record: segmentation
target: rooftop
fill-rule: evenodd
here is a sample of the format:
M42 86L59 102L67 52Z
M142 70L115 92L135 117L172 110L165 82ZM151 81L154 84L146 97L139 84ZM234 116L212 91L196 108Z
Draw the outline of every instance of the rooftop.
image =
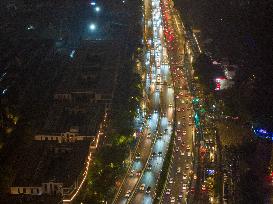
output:
M104 40L102 41L82 41L80 48L76 50L75 61L71 69L68 75L72 76L70 78L64 77L58 88L56 93L67 93L80 92L91 91L99 93L112 93L115 82L115 76L120 65L120 45L116 42ZM115 50L115 52L112 51Z
M25 153L18 157L17 166L18 171L15 179L12 186L40 186L42 182L47 182L51 181L64 183L64 186L71 186L75 181L83 167L85 159L87 155L88 151L89 141L80 141L73 143L64 143L60 144L56 142L50 141L45 142L33 141L29 150L24 152Z
M64 133L69 131L71 127L79 127L79 135L92 136L96 135L98 128L98 126L101 121L103 115L104 107L98 104L93 104L88 106L77 106L73 107L69 106L60 106L56 105L51 108L44 126L40 132L40 133L45 134L55 134Z

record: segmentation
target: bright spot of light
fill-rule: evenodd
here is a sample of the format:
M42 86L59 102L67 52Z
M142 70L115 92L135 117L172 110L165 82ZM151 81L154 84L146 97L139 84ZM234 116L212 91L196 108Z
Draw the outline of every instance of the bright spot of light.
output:
M7 88L3 90L2 93L3 94L5 94L8 89Z
M100 11L100 7L96 6L98 7L95 7L95 11L98 12Z
M75 52L75 50L72 50L70 54L70 58L74 58Z
M89 3L93 6L95 6L97 4L94 2Z
M34 30L35 29L34 26L30 25L27 27L27 30Z
M91 25L90 23L89 29L93 31L96 29L96 25L92 23Z

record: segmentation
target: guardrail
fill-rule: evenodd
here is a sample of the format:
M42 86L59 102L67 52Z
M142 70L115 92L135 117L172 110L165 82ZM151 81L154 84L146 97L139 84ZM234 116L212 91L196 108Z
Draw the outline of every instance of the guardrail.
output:
M142 172L137 182L132 191L133 192L129 198L128 199L126 203L130 203L130 202L134 196L135 194L140 181L141 181L141 180L146 169L149 163L149 161L151 157L152 151L156 142L157 138L157 135L154 139L153 137L153 143L150 149L150 152L146 161L144 168L143 167ZM159 124L159 119L158 122ZM157 125L159 125L158 123Z
M129 173L132 167L133 162L130 162L130 163L129 167L128 167L125 175L122 182L121 186L120 186L118 191L112 203L112 204L116 203L118 198L120 194L125 181L128 176ZM138 142L133 155L132 158L134 158L137 151L139 147L140 142L142 138L138 141Z

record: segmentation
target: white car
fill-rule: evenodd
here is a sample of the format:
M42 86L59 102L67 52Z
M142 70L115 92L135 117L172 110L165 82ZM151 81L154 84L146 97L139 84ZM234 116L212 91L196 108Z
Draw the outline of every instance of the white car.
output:
M181 156L184 156L185 154L186 153L181 151Z
M187 179L187 175L185 174L183 174L183 180L186 180Z
M185 130L184 130L182 134L185 135L187 134Z
M178 137L177 140L180 141L181 141L181 137Z
M191 157L191 152L188 152L187 156L188 154L188 157Z
M177 173L181 173L181 167L178 167L177 169Z
M185 191L187 188L187 184L183 184L182 186L182 190Z
M140 187L139 189L140 191L144 191L145 187L145 186L144 182Z
M174 203L175 201L175 197L171 197L171 203Z
M130 197L131 191L132 190L128 190L125 195L126 198Z
M170 184L174 183L173 182L173 178L170 178L169 181Z
M167 189L165 194L168 195L172 194L171 193L171 189Z

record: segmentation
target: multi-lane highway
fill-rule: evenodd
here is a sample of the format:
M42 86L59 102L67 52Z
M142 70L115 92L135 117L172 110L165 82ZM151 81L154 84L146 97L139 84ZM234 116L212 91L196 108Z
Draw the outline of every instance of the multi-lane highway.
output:
M179 15L172 9L171 1L161 0L144 0L144 39L145 47L144 62L146 70L146 85L145 90L149 100L145 122L143 126L145 127L134 157L133 161L113 203L153 203L155 196L161 196L161 203L186 203L188 193L194 190L190 184L197 178L193 169L193 148L194 131L192 101L186 75L183 68L184 52L186 45L184 34L184 28L182 23L179 19ZM160 175L166 153L167 152L173 131L175 131L175 142L172 160L168 175L168 179L164 189L163 195L155 195L157 185ZM174 121L174 113L176 113L176 118Z
M157 182L163 163L164 158L168 148L172 132L173 126L174 94L173 85L171 77L166 45L164 38L159 0L146 0L144 3L145 34L144 32L145 46L145 53L146 81L146 93L148 96L150 102L147 106L147 110L146 121L144 125L145 129L135 155L133 163L126 176L118 193L114 203L152 203Z
M184 28L177 12L169 1L163 0L161 5L164 19L164 33L165 33L168 45L168 49L171 59L172 77L174 81L174 85L176 108L176 123L175 136L176 134L174 149L173 149L171 165L168 174L167 182L164 189L163 195L161 195L161 203L187 203L188 199L188 194L191 194L194 190L193 185L191 185L197 178L193 170L194 128L192 102L192 97L190 94L187 78L184 72L185 68L183 62L185 57L184 52L185 45Z

